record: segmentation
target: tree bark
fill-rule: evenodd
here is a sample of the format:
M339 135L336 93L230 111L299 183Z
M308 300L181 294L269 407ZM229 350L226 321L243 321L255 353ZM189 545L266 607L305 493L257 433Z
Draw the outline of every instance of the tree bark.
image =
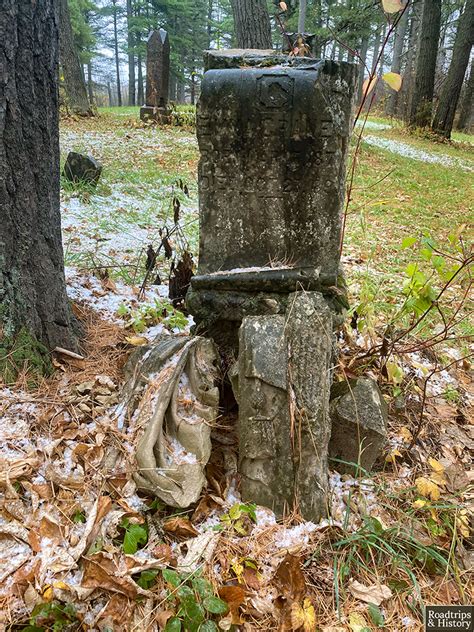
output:
M271 29L269 15L265 0L230 0L234 19L235 32L238 48L272 49Z
M400 75L401 71L402 56L408 23L409 10L405 10L398 23L396 29L394 47L392 60L391 71ZM386 109L386 113L391 116L394 116L396 111L398 98L398 92L394 90L391 90L387 100Z
M437 57L441 22L441 0L424 0L422 14L420 36L416 64L414 87L410 108L408 122L410 126L425 127L430 125L432 116L432 103L433 99Z
M432 125L432 129L438 134L446 138L450 138L457 106L461 92L464 78L469 62L470 54L474 41L474 0L467 0L464 10L459 19L458 27L455 39L451 64L450 64L447 76L442 89Z
M88 97L90 105L93 106L94 104L93 84L92 77L92 65L90 60L87 65L87 74L88 78L87 81Z
M93 112L88 99L83 71L78 54L75 48L67 0L59 0L60 29L60 53L61 65L64 77L65 89L69 108L75 115L82 116L93 116Z
M31 2L12 0L2 0L0 11L0 150L0 207L3 211L0 226L0 343L24 329L51 349L57 346L74 349L76 342L71 326L71 317L66 292L61 234L59 196L58 73L59 23L57 0L38 0Z
M305 31L306 13L307 5L307 0L299 0L299 4L298 27L298 33L302 35L304 35Z
M135 73L134 35L133 30L133 19L132 0L127 0L126 6L127 14L127 37L128 59L128 72L129 76L128 95L128 106L135 106L136 102Z
M359 53L360 57L359 62L358 85L357 92L357 104L361 104L363 93L363 85L365 74L367 55L368 49L369 37L367 34L362 40L360 49Z
M419 27L421 18L422 0L415 0L410 7L409 28L409 34L407 46L407 54L406 61L403 72L403 78L402 87L397 100L397 115L402 118L408 121L408 117L413 89L416 56L418 43Z
M113 18L114 40L114 48L115 60L116 72L117 94L117 103L120 108L122 105L121 82L120 79L120 65L118 43L117 15L117 0L112 0L113 8Z
M474 122L474 59L472 59L469 78L466 84L464 93L462 97L459 117L457 125L457 129L460 131L470 131Z
M137 54L137 105L144 105L144 84L143 75L142 56L140 51Z

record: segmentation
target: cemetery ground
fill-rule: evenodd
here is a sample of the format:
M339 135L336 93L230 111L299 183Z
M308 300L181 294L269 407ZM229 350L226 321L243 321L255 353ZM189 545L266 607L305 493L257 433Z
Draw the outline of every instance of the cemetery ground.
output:
M389 406L389 443L375 471L354 477L331 472L329 518L316 525L292 516L279 523L269 510L240 502L234 478L236 457L231 418L222 418L214 435L214 452L207 470L208 486L196 508L179 512L137 492L129 468L112 477L106 475L106 457L112 446L133 453L132 439L117 428L119 390L124 380L123 367L129 353L161 331L187 332L192 322L167 299L170 262L162 248L144 289L148 244L157 250L168 231L171 259L188 250L196 259L198 242L197 143L185 111L180 126L159 128L138 122L138 108L105 109L94 119L62 121L61 130L62 159L71 149L90 153L104 165L97 189L62 183L62 215L67 283L76 316L83 324L86 344L81 358L55 353L53 376L36 383L33 374L18 375L14 384L1 388L2 484L6 492L1 529L4 547L0 565L2 622L15 630L69 629L264 630L422 630L422 604L472 604L472 495L469 451L472 447L472 322L469 292L473 258L469 250L469 225L472 221L473 137L454 134L454 143L437 143L427 137L409 135L400 125L371 116L363 130L347 216L343 256L352 309L339 338L338 379L364 374L377 378Z

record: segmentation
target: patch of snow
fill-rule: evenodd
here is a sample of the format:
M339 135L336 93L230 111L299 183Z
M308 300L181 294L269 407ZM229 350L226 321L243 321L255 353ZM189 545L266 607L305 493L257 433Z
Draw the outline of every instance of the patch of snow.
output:
M466 171L474 171L474 163L449 156L445 154L430 153L412 146L407 143L390 139L368 135L363 138L363 142L391 152L407 158L427 163L438 164L448 167L454 167L462 169Z
M392 126L390 124L380 123L373 121L366 120L364 124L364 121L361 119L359 119L356 124L356 127L364 127L364 129L370 129L380 131L388 129L391 129Z

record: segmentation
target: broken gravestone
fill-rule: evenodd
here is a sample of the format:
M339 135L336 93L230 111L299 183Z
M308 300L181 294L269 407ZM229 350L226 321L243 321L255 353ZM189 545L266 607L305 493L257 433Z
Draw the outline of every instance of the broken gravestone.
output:
M332 424L332 430L329 448L329 455L331 460L331 466L343 473L360 474L359 467L363 470L370 471L377 459L381 454L387 439L387 407L384 399L375 381L368 378L360 378L336 383L332 387L330 409Z
M197 501L206 482L204 470L211 453L211 430L218 415L219 392L216 383L217 352L212 341L199 337L163 335L149 345L140 348L130 359L126 368L128 379L124 391L124 404L121 417L128 420L127 434L134 437L135 481L139 489L155 495L170 506L184 508Z
M239 358L234 380L234 388L239 406L239 470L241 477L242 500L259 502L281 515L296 508L308 519L319 520L326 512L328 442L331 430L328 411L331 374L332 344L332 312L319 292L297 292L290 295L291 318L282 315L245 317L240 330Z
M238 360L231 373L238 406L239 464L243 498L273 508L279 515L297 509L304 518L317 521L326 513L327 461L330 432L329 397L332 368L333 329L344 312L345 294L339 266L345 170L352 117L352 98L356 77L355 64L290 57L262 51L208 51L197 116L197 133L201 157L199 166L200 242L198 274L192 279L186 302L197 324L197 330L214 339L222 351L238 354Z
M170 63L170 46L168 34L165 30L159 29L151 33L147 43L146 78L146 101L144 106L140 110L140 118L144 121L154 121L165 124L170 122L170 113L168 101L169 89Z
M344 295L339 267L345 170L351 124L352 97L356 73L354 64L292 57L260 51L237 51L208 51L197 116L197 133L201 157L199 165L200 227L199 265L197 275L193 278L187 302L199 328L221 344L227 342L236 347L240 322L245 315L285 313L289 293L296 290L317 290L329 297ZM337 306L342 314L344 298Z
M95 186L98 181L102 171L102 165L91 156L82 154L77 152L69 152L64 167L64 176L72 182L77 183L81 182Z

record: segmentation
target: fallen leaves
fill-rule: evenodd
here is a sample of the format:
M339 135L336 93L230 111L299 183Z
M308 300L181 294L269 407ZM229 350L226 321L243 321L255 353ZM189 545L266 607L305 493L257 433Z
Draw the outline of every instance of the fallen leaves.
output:
M348 584L348 590L357 599L366 603L371 603L377 606L381 605L384 600L388 599L392 596L392 592L390 588L383 584L374 584L367 586L351 578Z
M177 516L177 517L170 518L163 523L163 530L168 533L175 535L179 540L186 540L190 538L193 538L199 535L198 531L193 525L189 519Z

